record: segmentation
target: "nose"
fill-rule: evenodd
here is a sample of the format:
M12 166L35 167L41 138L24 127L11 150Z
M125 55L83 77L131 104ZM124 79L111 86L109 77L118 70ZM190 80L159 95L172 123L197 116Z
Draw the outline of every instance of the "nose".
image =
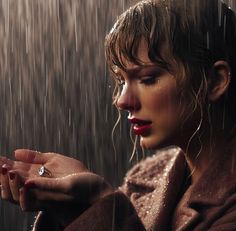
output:
M117 100L116 105L119 109L124 110L126 110L130 112L136 111L140 109L141 108L141 104L137 95L137 92L135 90L128 86L124 86L120 95Z

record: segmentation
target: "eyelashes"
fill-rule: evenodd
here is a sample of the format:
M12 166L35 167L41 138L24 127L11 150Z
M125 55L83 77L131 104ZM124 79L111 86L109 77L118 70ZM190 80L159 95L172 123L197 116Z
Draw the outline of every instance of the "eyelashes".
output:
M149 85L155 84L157 81L158 77L157 75L153 76L151 75L149 76L143 76L139 78L138 79L140 84ZM116 76L115 79L116 82L120 87L125 85L125 79L120 76Z
M141 78L140 81L141 84L150 85L155 84L157 80L158 77L156 76L145 76Z
M140 72L140 74L133 74L128 75L125 77L122 75L118 74L114 75L114 78L118 87L123 87L127 82L138 81L139 84L142 84L146 86L151 85L157 83L162 75L164 75L165 71L159 68L154 70L144 71Z

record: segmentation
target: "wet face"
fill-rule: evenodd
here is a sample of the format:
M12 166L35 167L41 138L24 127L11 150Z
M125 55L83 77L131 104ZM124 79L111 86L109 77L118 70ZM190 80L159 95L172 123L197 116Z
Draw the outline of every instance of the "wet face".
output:
M132 124L134 133L140 136L140 143L143 148L151 149L166 145L175 144L175 139L178 139L178 134L177 130L179 123L180 106L177 87L175 78L171 73L150 61L148 54L147 45L143 40L140 44L138 51L138 58L146 65L140 66L126 61L127 70L125 71L117 69L117 76L121 89L121 93L116 103L118 107L123 110L127 110L129 113L128 119Z

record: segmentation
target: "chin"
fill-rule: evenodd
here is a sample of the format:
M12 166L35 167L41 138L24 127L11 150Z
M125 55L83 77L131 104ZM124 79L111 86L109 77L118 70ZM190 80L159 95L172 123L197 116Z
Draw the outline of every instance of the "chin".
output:
M160 149L173 145L177 145L176 143L175 141L174 143L172 139L168 139L162 138L162 139L159 137L155 137L149 136L151 137L140 137L140 145L143 149L154 150Z
M144 149L153 150L162 148L164 146L160 140L153 139L150 137L141 137L140 140L140 146Z

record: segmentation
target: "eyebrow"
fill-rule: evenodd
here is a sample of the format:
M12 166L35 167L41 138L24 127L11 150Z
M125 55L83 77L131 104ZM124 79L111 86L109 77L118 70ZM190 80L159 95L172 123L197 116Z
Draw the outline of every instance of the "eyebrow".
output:
M143 65L145 66L136 66L132 68L128 68L124 70L123 70L119 68L118 69L115 73L117 74L121 74L122 71L128 74L132 74L140 72L144 69L149 68L154 68L159 66L157 65L145 65L147 66Z

